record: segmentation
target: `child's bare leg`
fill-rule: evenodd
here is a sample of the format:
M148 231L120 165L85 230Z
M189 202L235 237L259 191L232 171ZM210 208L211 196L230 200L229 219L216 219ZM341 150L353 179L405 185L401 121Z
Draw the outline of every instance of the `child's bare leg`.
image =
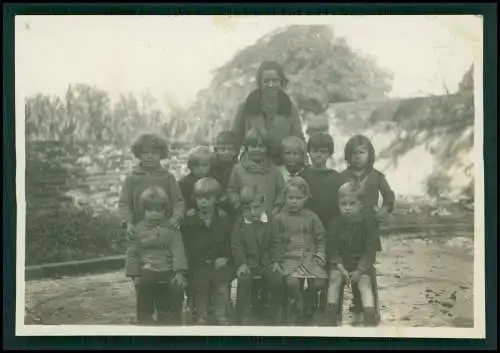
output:
M305 292L305 304L307 307L306 311L308 315L312 316L313 323L318 324L322 323L323 319L323 314L320 310L318 297L320 290L326 287L326 279L318 278L308 279L308 287Z
M375 306L373 289L371 283L371 279L369 275L363 274L360 278L358 285L364 310L364 318L365 326L372 326L376 325L376 311Z
M332 326L338 326L338 314L340 298L341 290L344 284L344 280L340 271L335 269L330 271L328 283L327 302L326 314L327 322Z
M295 315L302 319L303 311L303 301L302 286L301 282L299 278L287 277L286 280L287 289L290 297L294 300L294 307Z

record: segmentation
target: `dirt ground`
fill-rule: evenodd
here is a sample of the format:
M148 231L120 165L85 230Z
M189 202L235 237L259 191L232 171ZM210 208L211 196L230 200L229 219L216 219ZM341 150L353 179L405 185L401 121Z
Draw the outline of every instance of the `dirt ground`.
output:
M394 236L383 239L383 252L379 253L377 267L382 320L381 325L431 327L473 327L473 242L472 235L462 235L444 236L421 239L409 238L405 236ZM26 324L128 324L134 319L135 303L134 291L131 281L124 277L123 272L111 273L72 278L68 277L54 280L31 281L26 283L26 313L25 320ZM344 309L346 313L345 325L349 325L348 303ZM346 290L346 296L350 297L350 290Z

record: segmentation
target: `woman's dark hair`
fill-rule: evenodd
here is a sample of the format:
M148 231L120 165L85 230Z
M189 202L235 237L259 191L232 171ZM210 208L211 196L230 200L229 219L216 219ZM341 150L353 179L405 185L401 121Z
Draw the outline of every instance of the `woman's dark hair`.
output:
M257 71L256 76L256 81L259 88L261 88L261 82L262 76L264 71L270 70L274 70L277 72L281 82L281 85L282 89L286 88L289 82L288 78L286 76L282 67L278 62L274 61L265 61L263 62L262 62Z
M309 139L307 143L307 152L309 153L312 149L327 148L329 152L330 156L333 155L334 151L334 142L332 136L326 133L320 132L313 134Z
M136 158L140 159L143 149L150 148L159 152L161 159L165 159L169 152L167 141L158 134L150 133L147 133L140 135L138 139L133 143L131 147L131 151Z
M374 147L370 140L366 136L362 135L357 135L348 140L345 146L345 159L349 167L352 160L352 155L354 151L357 147L362 146L366 147L368 152L368 165L370 168L373 167L375 159L375 152Z

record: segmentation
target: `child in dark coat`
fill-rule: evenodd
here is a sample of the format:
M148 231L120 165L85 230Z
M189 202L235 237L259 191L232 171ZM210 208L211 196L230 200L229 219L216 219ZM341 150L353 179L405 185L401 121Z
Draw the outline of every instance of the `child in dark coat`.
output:
M332 219L338 215L337 191L339 182L339 174L336 170L327 168L326 165L327 160L334 154L334 143L332 138L329 134L323 133L318 133L311 136L307 144L307 148L312 164L310 167L304 169L300 175L308 184L311 192L311 196L308 200L305 207L317 214L326 230Z
M136 224L134 233L129 235L129 245L126 258L126 275L134 280L137 296L137 323L152 323L152 315L156 309L158 323L166 323L170 320L176 324L180 325L183 299L183 288L186 282L184 274L187 270L187 261L181 235L178 230L171 229L166 225L169 202L168 197L161 187L156 186L144 190L140 198L140 205L144 215L143 220Z
M347 182L355 183L358 188L362 189L363 198L362 203L363 207L366 211L375 213L375 217L380 221L387 215L393 211L395 199L395 194L388 183L384 174L374 168L375 156L375 151L372 143L366 136L358 135L351 138L347 143L345 147L345 157L348 167L340 175L340 184ZM378 207L380 195L382 196L382 207Z
M187 163L187 166L190 172L189 174L182 178L179 182L179 186L186 204L186 210L189 212L195 208L195 201L193 197L193 191L195 183L200 179L209 175L213 159L213 154L208 147L199 146L190 153Z
M200 325L207 324L209 301L213 296L215 309L215 317L217 324L224 325L228 323L226 309L230 299L230 284L234 277L231 249L231 239L232 223L227 214L218 207L217 198L220 194L220 185L214 178L206 177L195 182L193 194L196 202L195 212L187 215L181 229L185 243L189 266L189 276L191 280L191 287L194 293L194 303L198 317L196 322Z
M263 196L255 186L245 186L241 191L240 198L242 213L236 220L232 235L232 248L237 277L236 319L238 323L247 324L252 323L253 314L252 303L262 310L267 295L271 293L271 320L276 322L280 314L278 309L281 305L282 275L270 269L271 221L263 208L264 200ZM261 298L255 298L258 292L260 288ZM257 299L257 303L251 301Z
M240 146L238 142L238 137L233 131L222 131L217 135L214 147L215 155L210 172L210 176L217 180L221 186L222 190L222 195L219 202L219 206L233 218L235 217L235 211L229 200L227 193L227 189L231 173L237 161L240 149Z
M379 246L378 229L374 223L375 219L367 216L363 211L363 198L362 191L354 184L349 182L342 185L338 190L339 207L341 215L332 221L328 231L328 245L329 279L327 305L327 316L331 326L337 326L337 321L342 289L346 283L358 289L363 310L364 322L366 326L375 326L378 322L378 300L374 286L375 263L376 255Z
M158 135L149 133L141 135L137 141L132 145L131 150L134 156L139 160L139 164L133 168L132 172L126 176L124 183L121 189L119 200L119 213L123 226L127 228L128 233L133 233L135 225L143 219L143 214L140 208L139 198L143 191L150 186L157 186L162 188L170 201L171 212L167 212L170 218L167 221L168 228L177 229L183 217L185 210L185 205L183 197L178 184L172 173L162 167L160 161L166 158L168 153L168 147L166 141Z

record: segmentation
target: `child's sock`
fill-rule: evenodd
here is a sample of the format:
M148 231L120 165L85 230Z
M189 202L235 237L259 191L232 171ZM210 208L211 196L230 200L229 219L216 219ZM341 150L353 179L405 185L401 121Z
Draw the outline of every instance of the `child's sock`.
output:
M377 317L377 313L375 308L373 307L366 307L364 310L364 325L367 326L377 326L378 322Z
M338 326L338 307L336 304L328 303L327 305L325 317L325 325L330 326Z

